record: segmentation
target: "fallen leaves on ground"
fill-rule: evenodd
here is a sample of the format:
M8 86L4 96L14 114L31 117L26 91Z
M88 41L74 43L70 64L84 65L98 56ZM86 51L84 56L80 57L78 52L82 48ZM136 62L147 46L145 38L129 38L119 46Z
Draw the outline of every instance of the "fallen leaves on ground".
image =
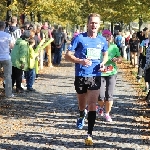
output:
M149 141L150 143L150 134L147 133L150 133L150 108L148 106L146 101L145 100L146 93L142 91L145 86L144 79L142 79L140 83L138 83L136 77L138 69L139 68L135 68L127 61L123 61L123 63L118 65L118 67L123 73L123 79L128 82L132 84L131 85L134 89L136 92L137 102L140 107L140 109L136 111L141 113L139 114L142 114L142 116L139 116L135 118L135 121L140 122L144 127L145 125L145 130L141 131L143 132L142 137L145 144L150 144Z
M123 72L123 78L124 80L130 82L132 86L136 92L137 94L134 96L137 97L137 102L140 107L140 109L136 111L138 112L138 111L142 112L143 115L141 116L135 117L135 121L140 122L144 127L145 125L145 130L141 131L143 132L142 136L143 136L144 143L148 143L150 138L150 136L145 134L147 130L150 131L150 110L147 106L147 104L144 98L146 95L147 94L142 91L144 86L144 82L138 83L137 82L136 78L137 68L133 68L132 65L128 64L130 63L126 61L123 61L123 63L118 65L119 69ZM43 69L38 72L42 75L47 74L48 69L50 69L52 70L51 74L57 74L57 72L59 69L59 67L53 67L52 69L49 67L44 66L44 69ZM5 114L4 112L9 110L8 109L13 106L9 106L6 104L1 104L0 102L0 112L3 112ZM64 73L65 71L65 67L72 67L73 65L72 63L68 62L63 59L62 63L60 67L64 67ZM0 71L0 85L2 85L3 77L3 73L1 69ZM3 99L4 97L4 90L2 89L0 89L0 99ZM1 121L4 119L0 118L0 122ZM67 70L66 73L67 75Z

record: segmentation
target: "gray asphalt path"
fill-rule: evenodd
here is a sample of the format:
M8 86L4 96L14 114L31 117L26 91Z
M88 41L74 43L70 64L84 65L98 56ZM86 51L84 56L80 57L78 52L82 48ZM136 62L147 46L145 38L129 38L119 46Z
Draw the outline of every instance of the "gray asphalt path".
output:
M139 109L139 104L135 102L138 100L134 97L135 93L132 89L130 84L122 80L122 73L120 72L118 73L117 84L115 89L114 104L111 114L114 122L108 123L101 119L97 119L93 134L93 138L94 146L90 147L86 147L84 144L84 140L87 130L87 119L84 127L81 131L76 129L76 119L78 115L78 112L76 96L73 84L74 80L74 66L70 63L66 63L61 65L61 67L45 68L40 75L40 77L34 85L36 92L34 93L30 93L26 92L22 94L16 94L15 92L15 97L11 99L5 99L1 100L0 105L0 149L5 150L67 150L65 149L74 150L86 150L90 149L94 150L150 150L150 145L148 143L144 143L142 139L143 131L146 128L139 122L134 119L140 115L135 109Z

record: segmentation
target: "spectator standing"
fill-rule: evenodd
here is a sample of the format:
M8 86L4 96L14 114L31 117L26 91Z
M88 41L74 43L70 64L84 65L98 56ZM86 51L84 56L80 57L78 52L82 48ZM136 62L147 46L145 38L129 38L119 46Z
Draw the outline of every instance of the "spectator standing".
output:
M25 40L28 39L30 36L30 32L29 32L26 30L22 36L22 38L18 38L11 53L12 69L12 86L13 88L16 81L16 92L18 93L22 93L24 89L21 87L23 71L27 71L28 70L28 66L29 50L29 46L27 41Z
M130 36L130 32L126 32L125 35L125 50L126 48L124 55L125 59L129 61L130 61L130 51L129 44Z
M41 30L41 25L39 24L37 24L35 30L35 35L34 40L36 36L37 38L37 42L38 40L37 45L34 46L34 49L36 49L38 44L42 41L40 40L43 40L44 35ZM40 57L38 60L38 56L36 59L36 63L35 61L36 65L37 66L39 65L39 61L40 61L40 67L42 70L43 66L43 50L41 50L40 53ZM35 69L36 74L36 78L34 79L37 79L39 77L38 72L39 71L38 68L36 66L36 71Z
M55 66L59 66L61 61L62 55L62 48L64 43L65 37L64 33L62 31L62 27L57 28L59 29L54 33L54 39L55 49L54 56L53 65Z
M143 31L139 31L138 33L137 31L137 36L140 42L140 44L143 40Z
M64 40L63 47L62 47L65 54L66 49L67 37L67 35L66 30L63 30L64 36Z
M10 52L9 50L13 48L14 44L14 42L10 34L9 34L5 32L4 33L5 26L5 22L1 21L0 22L0 68L3 67L4 74L5 86L5 95L6 97L10 97L14 96L12 94L12 81L11 77L12 73L12 67L11 58L9 54Z
M121 55L123 58L123 52L121 46L122 36L120 31L119 30L115 38L115 42L119 49Z
M27 71L25 73L27 87L27 91L32 91L30 92L34 91L33 92L36 90L32 88L34 87L32 87L34 83L36 75L35 72L35 61L36 57L40 54L38 52L36 53L33 48L35 45L34 35L33 37L32 37L30 37L29 41L28 39L29 45L29 59L28 57L29 61L27 62L29 62L28 66L29 66Z
M11 23L10 26L8 26L5 30L5 32L9 33L11 35L14 45L16 41L19 37L20 39L20 37L22 33L21 34L21 30L18 26L17 28L17 17L13 16L11 19Z
M122 51L123 55L124 58L125 54L126 49L124 48L126 48L125 45L125 33L123 31L122 33L121 46Z
M41 30L41 25L39 23L36 28L36 33L35 33L38 37L40 41L43 39L44 35Z
M39 44L40 43L40 39L36 33L36 29L32 29L31 31L30 29L30 39L32 39L32 37L35 41L33 49L35 50ZM39 63L39 59L37 56L36 58L36 66L37 66L35 70L35 74L37 74L35 76L37 80L38 77Z
M52 60L54 60L55 48L55 44L53 40L51 43L51 56ZM53 39L56 32L56 29L53 27L51 29L52 37Z
M140 81L140 80L143 76L144 75L144 71L143 68L145 67L146 61L146 50L148 47L149 42L148 35L148 31L146 31L144 35L145 35L145 38L140 45L139 52L140 54L139 59L138 72L137 79L139 83ZM149 87L148 82L145 82L145 90L143 91L148 92Z
M49 22L45 22L42 27L41 30L42 34L44 35L45 41L46 43L51 37L52 39L51 30L49 28L48 23ZM51 44L50 44L45 47L47 48L45 48L48 60L48 67L51 67L52 66L51 59Z
M148 28L146 26L143 30L141 40L140 38L141 41L140 42L141 44L144 39L145 41L145 34L147 34L148 30Z
M145 77L145 82L147 82L149 86L148 92L145 98L145 99L148 103L149 107L150 105L150 42L146 51L146 63L144 69L145 74L144 79ZM150 32L148 36L149 42L150 40Z
M133 33L132 38L130 38L129 43L130 52L131 58L131 64L135 67L137 67L137 60L138 56L139 42L140 42L136 36L136 33Z

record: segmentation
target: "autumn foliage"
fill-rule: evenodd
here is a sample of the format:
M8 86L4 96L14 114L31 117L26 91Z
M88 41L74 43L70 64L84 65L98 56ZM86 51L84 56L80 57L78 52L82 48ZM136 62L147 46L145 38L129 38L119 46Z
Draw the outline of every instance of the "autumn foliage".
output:
M65 25L69 23L72 24L78 24L80 25L85 24L87 15L92 12L95 12L101 14L102 18L102 20L106 21L115 22L123 21L123 22L128 24L128 23L133 21L139 18L140 17L142 17L144 21L147 21L150 12L148 11L150 7L150 1L148 0L116 0L70 0L35 0L37 1L31 0L12 0L12 4L7 7L7 0L1 0L0 7L1 14L0 19L5 19L7 9L11 9L13 14L19 16L24 13L30 18L30 13L33 12L35 16L35 20L37 21L37 14L39 11L41 15L43 20L47 20L52 23L62 24Z

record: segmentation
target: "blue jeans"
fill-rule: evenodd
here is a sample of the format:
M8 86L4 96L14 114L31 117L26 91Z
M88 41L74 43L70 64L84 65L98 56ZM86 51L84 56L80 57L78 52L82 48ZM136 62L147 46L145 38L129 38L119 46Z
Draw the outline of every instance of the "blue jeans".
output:
M53 64L55 65L59 65L61 61L62 55L62 47L59 48L55 47L55 50Z
M65 53L66 49L66 43L64 43L63 46L63 50Z
M25 72L25 76L27 85L27 89L33 88L32 87L35 80L35 69L29 69L29 70Z
M4 74L5 86L5 96L8 97L12 95L12 77L11 79L12 71L12 65L11 60L3 60L5 61L0 61L0 68L3 67Z
M130 49L128 47L126 50L127 56L127 60L130 61Z

